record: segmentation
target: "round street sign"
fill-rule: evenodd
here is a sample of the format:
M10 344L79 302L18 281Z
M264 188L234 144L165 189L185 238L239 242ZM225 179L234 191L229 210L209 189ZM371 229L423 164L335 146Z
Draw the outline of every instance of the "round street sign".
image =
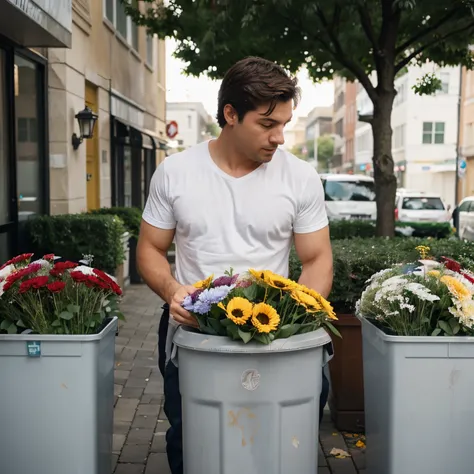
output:
M175 138L178 133L178 126L177 122L173 120L174 121L169 122L166 127L166 132L167 136L171 139Z

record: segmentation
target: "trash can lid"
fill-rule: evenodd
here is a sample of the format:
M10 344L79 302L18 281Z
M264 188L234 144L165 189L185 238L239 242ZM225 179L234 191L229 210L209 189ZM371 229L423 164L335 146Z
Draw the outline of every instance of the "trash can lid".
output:
M179 347L197 351L210 352L245 353L263 353L286 352L303 350L321 346L331 342L331 338L325 330L321 328L315 331L297 335L287 338L277 339L267 345L254 341L245 344L241 341L236 341L224 336L216 336L204 334L195 329L187 327L181 326L177 330L173 340L174 344Z

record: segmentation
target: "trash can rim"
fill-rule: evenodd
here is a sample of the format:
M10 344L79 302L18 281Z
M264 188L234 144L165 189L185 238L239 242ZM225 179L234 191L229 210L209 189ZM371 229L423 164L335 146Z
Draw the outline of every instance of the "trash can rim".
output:
M235 341L225 336L215 336L202 333L192 328L180 326L176 332L173 340L174 344L180 348L206 352L237 353L251 354L262 353L291 352L309 349L323 346L331 342L331 338L325 329L321 328L312 332L296 335L289 338L275 340L271 343L267 345L257 342L252 341L246 344L240 341Z

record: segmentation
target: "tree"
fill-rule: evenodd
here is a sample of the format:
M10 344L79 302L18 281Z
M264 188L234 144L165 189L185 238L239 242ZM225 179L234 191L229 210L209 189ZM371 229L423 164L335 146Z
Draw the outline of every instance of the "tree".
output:
M318 137L317 144L318 142L317 154L318 171L329 171L332 159L334 155L334 139L329 135L323 135Z
M160 37L174 37L179 43L175 56L187 62L186 73L193 75L207 74L210 78L220 78L232 64L246 56L256 55L278 62L294 73L304 64L312 79L317 81L337 75L361 82L373 104L373 115L364 119L372 124L374 151L373 161L377 207L377 235L394 236L394 209L396 181L391 150L392 132L390 121L396 91L394 85L396 75L410 64L430 61L441 66L462 64L471 70L474 65L468 47L474 29L473 0L174 0L170 0L164 5L161 0L143 0L138 2L138 8L126 3L126 10L136 23L143 25ZM429 79L419 91L435 89ZM370 74L376 72L376 84L371 83ZM147 8L141 8L143 2Z
M206 132L208 133L213 137L217 137L220 135L220 131L221 131L217 123L213 121L211 122L209 122L206 126Z

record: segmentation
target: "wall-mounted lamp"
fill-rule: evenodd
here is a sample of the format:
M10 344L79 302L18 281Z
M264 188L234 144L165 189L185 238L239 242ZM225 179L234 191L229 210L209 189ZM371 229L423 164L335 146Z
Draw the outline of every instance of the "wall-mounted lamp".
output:
M85 109L78 113L75 117L78 120L80 132L80 136L77 136L75 132L72 136L72 145L75 151L77 150L84 139L88 139L93 138L93 136L96 120L97 122L98 115L94 113L90 108L86 106Z

